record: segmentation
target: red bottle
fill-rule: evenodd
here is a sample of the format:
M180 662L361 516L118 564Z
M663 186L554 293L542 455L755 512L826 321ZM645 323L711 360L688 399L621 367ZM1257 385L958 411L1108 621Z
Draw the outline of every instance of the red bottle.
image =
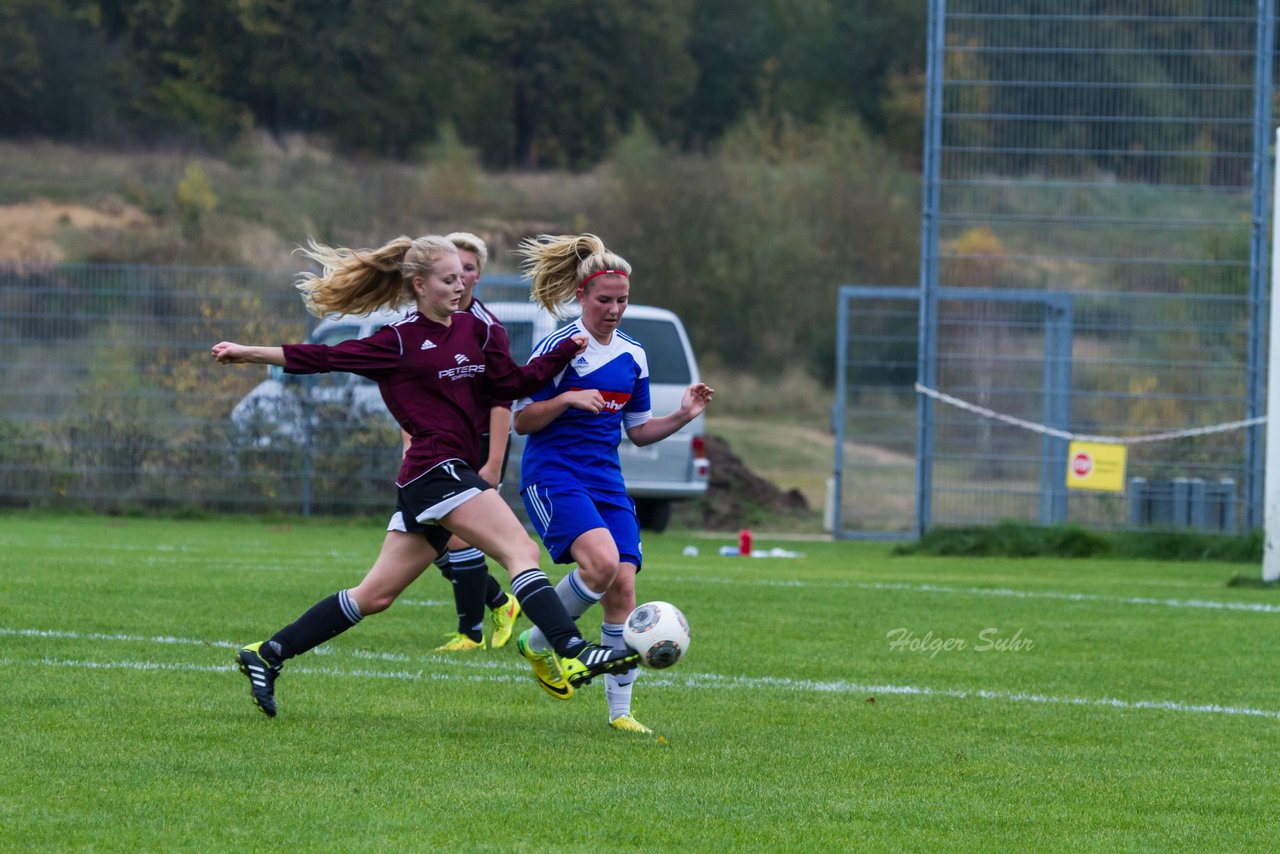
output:
M750 556L752 551L752 535L749 529L744 529L740 532L739 539L739 555L744 556Z

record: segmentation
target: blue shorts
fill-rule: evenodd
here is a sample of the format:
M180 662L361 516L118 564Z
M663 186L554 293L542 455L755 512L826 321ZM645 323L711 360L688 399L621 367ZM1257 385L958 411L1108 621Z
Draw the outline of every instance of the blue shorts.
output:
M605 528L610 532L619 552L620 561L633 563L639 572L642 562L639 525L633 500L624 492L600 492L577 485L554 483L533 483L520 492L532 524L556 564L572 564L571 547L580 535L595 528Z

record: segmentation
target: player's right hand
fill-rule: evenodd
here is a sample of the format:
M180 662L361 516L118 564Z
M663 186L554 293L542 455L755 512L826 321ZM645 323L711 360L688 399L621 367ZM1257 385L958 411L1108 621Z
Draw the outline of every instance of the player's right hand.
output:
M246 348L241 345L224 341L214 345L211 351L213 357L221 364L235 364L244 362Z
M604 399L598 390L592 389L576 389L563 393L562 397L569 407L586 411L597 415L604 407Z

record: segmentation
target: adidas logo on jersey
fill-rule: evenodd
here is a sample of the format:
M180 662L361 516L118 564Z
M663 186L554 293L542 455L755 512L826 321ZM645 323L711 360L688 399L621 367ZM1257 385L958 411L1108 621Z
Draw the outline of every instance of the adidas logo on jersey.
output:
M465 355L461 354L455 354L454 358L456 363L459 365L461 365L470 361Z
M437 346L432 341L428 340L424 340L420 348L422 350L426 350L433 349Z
M585 356L578 356L574 363L576 365L587 365L588 361Z

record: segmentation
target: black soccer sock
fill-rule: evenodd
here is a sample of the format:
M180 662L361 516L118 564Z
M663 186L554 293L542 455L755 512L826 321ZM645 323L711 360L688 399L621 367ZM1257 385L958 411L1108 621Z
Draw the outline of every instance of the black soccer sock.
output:
M294 622L281 629L266 643L260 648L261 655L270 665L277 665L284 661L308 651L352 627L362 619L358 606L345 589L318 602Z
M508 596L499 583L492 575L487 573L487 577L485 598L487 606L491 610L497 610L506 604L508 600Z
M446 549L437 558L434 563L439 570L443 578L447 581L453 581L450 560L450 552Z
M482 631L485 609L486 581L489 577L484 556L478 549L469 548L448 551L458 625L458 632L477 642L483 639Z
M512 591L520 603L524 613L542 632L556 653L563 657L575 657L585 644L576 627L544 573L540 569L534 568L522 572L512 580Z

